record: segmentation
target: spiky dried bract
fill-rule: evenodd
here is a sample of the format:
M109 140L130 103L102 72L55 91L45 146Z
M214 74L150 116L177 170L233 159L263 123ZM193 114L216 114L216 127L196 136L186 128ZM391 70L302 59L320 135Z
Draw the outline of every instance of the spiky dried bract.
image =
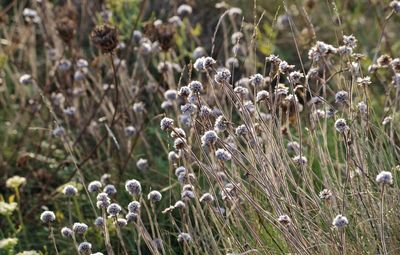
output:
M107 24L103 24L95 27L91 34L91 37L93 42L102 52L103 53L112 53L113 51L117 46L119 42L118 37L118 33L117 29L113 26Z

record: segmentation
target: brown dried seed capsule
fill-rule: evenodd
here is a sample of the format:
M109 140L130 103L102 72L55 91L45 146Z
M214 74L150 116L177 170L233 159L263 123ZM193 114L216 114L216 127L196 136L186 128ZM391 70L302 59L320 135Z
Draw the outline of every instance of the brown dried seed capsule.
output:
M64 43L69 44L70 42L73 38L75 33L76 23L74 20L66 16L61 18L56 21L56 29L58 33L59 36Z
M117 47L118 43L118 32L116 28L107 24L103 24L105 25L100 25L95 27L91 34L91 37L94 44L101 49L102 53L110 53Z

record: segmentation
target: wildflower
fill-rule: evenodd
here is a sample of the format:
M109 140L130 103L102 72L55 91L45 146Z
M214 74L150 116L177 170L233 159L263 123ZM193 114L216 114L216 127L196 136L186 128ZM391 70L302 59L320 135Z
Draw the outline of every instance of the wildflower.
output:
M126 226L127 225L127 221L126 219L118 218L115 223L116 226L120 228L122 228Z
M247 88L240 86L238 86L234 88L234 93L235 93L242 97L243 98L247 97L249 94L249 92Z
M217 159L223 161L227 161L231 160L231 154L227 151L223 149L217 149L215 153Z
M176 163L179 160L180 156L174 151L170 151L168 154L168 161L172 163Z
M63 194L69 197L75 196L76 195L78 191L77 190L74 186L70 185L66 185L63 190Z
M287 150L292 153L299 154L300 152L300 145L299 143L295 141L290 141L292 142L288 142L287 146Z
M12 214L12 212L16 210L17 208L17 203L13 202L9 203L3 202L5 201L0 201L0 215L3 215L8 216Z
M91 243L85 241L85 242L80 243L78 247L78 251L82 254L90 254L91 252L92 247Z
M291 220L289 216L285 214L278 217L278 222L282 224L288 226L286 225L290 225L292 221Z
M141 172L142 170L142 172L147 170L149 166L148 160L146 159L141 158L136 162L136 166Z
M125 127L124 130L125 134L127 137L131 137L135 135L136 133L136 128L132 126L127 126L129 127Z
M186 206L184 202L180 200L178 201L174 204L174 208L180 209L184 209Z
M183 191L182 191L181 195L181 199L185 201L192 199L196 198L195 197L195 193L193 191L189 190L185 190Z
M339 104L346 104L348 100L349 97L348 92L344 91L340 91L336 93L335 98L335 102Z
M196 81L191 81L188 85L188 86L193 93L199 93L203 90L203 86L201 82L194 80Z
M140 194L142 190L140 182L134 179L126 181L125 186L126 191L131 195L138 195Z
M215 121L214 128L217 132L221 132L225 131L228 127L228 122L225 118L225 117L221 115L221 116L218 117Z
M19 80L20 84L24 85L28 85L32 84L33 80L32 76L28 74L24 74L20 76Z
M258 102L266 100L269 98L269 92L265 90L262 90L258 92L256 96L256 101Z
M217 141L218 137L217 133L215 131L211 130L210 131L206 131L202 137L201 138L202 146L212 145L213 144Z
M95 226L100 228L104 227L105 223L104 218L102 217L97 217L94 222L94 224Z
M178 236L178 242L190 242L192 239L190 234L182 232L182 234L181 232Z
M39 23L41 21L40 17L37 12L37 11L34 10L29 8L24 8L22 13L26 22Z
M65 132L64 128L59 126L60 127L56 127L52 132L52 135L55 136L60 137L64 135L65 133Z
M349 127L348 127L345 119L337 119L334 126L335 126L336 129L339 133L343 133L349 129Z
M348 219L344 216L340 214L336 216L331 224L337 228L341 228L345 227L348 223Z
M87 232L88 228L88 227L85 223L81 223L77 222L78 223L74 223L72 228L75 233L79 235L83 235Z
M179 96L184 97L188 97L191 93L192 92L189 86L182 86L179 91L178 94Z
M311 48L308 53L308 55L309 59L315 61L315 62L319 61L322 57L326 57L330 55L331 54L335 54L337 53L337 49L333 47L333 46L320 41L317 41L316 45Z
M55 221L56 218L54 212L50 211L45 211L41 213L40 218L40 219L43 223L48 224L54 221Z
M118 216L122 209L121 206L120 207L117 203L114 203L110 204L107 208L107 213L111 216L115 217Z
M239 67L239 61L238 59L234 57L231 57L227 59L225 63L226 68L231 69L233 69Z
M196 47L193 52L193 58L197 60L196 61L202 57L204 57L206 54L206 52L204 48L202 47Z
M88 187L88 191L92 193L95 192L99 192L101 189L102 185L100 181L93 181L89 183Z
M279 58L280 57L272 54L268 56L265 59L266 62L269 63L276 65L279 65L282 60Z
M304 76L301 72L297 71L294 71L289 73L289 81L294 84L298 84L300 82L301 78L304 78Z
M382 125L386 125L390 123L393 119L392 117L388 116L387 117L386 116L382 122Z
M239 136L243 136L247 134L248 133L248 129L247 129L246 125L242 124L243 125L238 126L235 131L235 134Z
M377 175L376 180L376 182L382 184L392 184L393 182L393 180L392 173L387 171L382 171Z
M294 65L290 65L285 61L281 61L279 65L279 71L282 73L286 74L290 72L294 69Z
M365 102L361 101L362 102L359 102L357 106L359 111L361 112L359 113L366 114L367 112L367 106Z
M188 115L196 113L197 109L197 106L196 105L191 103L187 103L187 104L181 106L181 110L184 115Z
M151 191L148 195L148 200L152 201L153 202L157 202L161 200L162 198L162 194L158 191L155 190Z
M357 47L357 39L352 35L348 35L350 36L343 35L343 43L344 45L353 49Z
M107 208L109 206L110 202L110 198L109 198L107 193L102 192L97 195L97 203L96 203L98 208Z
M392 10L396 13L400 13L400 2L396 0L390 2L390 7L394 9Z
M139 213L141 206L139 202L137 201L133 201L129 203L127 209L128 207L128 211L131 213Z
M67 59L61 59L59 62L57 67L59 71L64 72L68 71L71 67L72 66L71 61L70 61Z
M170 100L168 101L173 101L177 99L178 95L178 92L176 90L170 89L171 90L167 90L164 94L165 99Z
M231 78L231 74L229 70L225 68L221 68L223 69L218 70L214 78L215 80L218 84L229 83L229 79Z
M202 195L199 200L201 204L202 203L209 203L214 201L214 197L209 193L206 193Z
M184 130L180 128L176 128L171 132L170 136L174 139L179 138L186 138L186 134Z
M352 48L347 46L340 46L338 49L338 54L342 56L350 56L353 52Z
M118 43L118 32L116 28L112 26L105 24L104 25L96 26L92 32L91 35L92 40L95 45L101 49L102 53L110 53L117 47Z
M172 128L174 124L174 123L173 119L165 117L165 118L162 119L160 123L161 130L165 131Z
M393 77L392 84L397 87L400 87L400 72L398 73L396 73Z
M185 146L187 142L186 139L182 138L176 138L174 141L174 145L173 145L176 150L183 149Z
M255 87L259 87L263 85L264 83L264 78L261 74L257 73L257 74L252 75L249 80L250 85L254 86Z
M173 24L173 25L178 27L182 25L182 19L178 16L175 15L168 19L168 23Z
M110 184L109 184L105 186L103 190L103 192L109 195L112 195L117 193L117 191L114 185Z
M194 68L198 71L204 71L204 65L205 57L201 57L197 58L193 65Z
M137 222L139 216L137 215L139 214L129 212L129 213L125 215L125 217L127 221L127 222L131 223L129 222Z
M358 77L357 80L358 85L363 86L363 87L367 86L371 84L371 78L368 76L362 78L360 77Z
M6 187L12 189L16 189L26 184L26 178L15 175L16 176L10 177L12 178L7 179L6 183Z
M173 103L170 101L163 101L161 105L161 108L165 110L173 108Z
M378 67L383 68L385 68L389 66L392 60L392 59L389 55L385 54L383 55L382 55L377 59L377 63Z
M331 190L327 189L323 189L319 194L320 199L324 200L328 200L331 199L332 195L333 195Z
M392 68L395 73L400 73L400 58L396 58L392 60L391 63L390 62Z
M303 156L298 155L294 157L293 160L296 164L301 165L306 165L307 163L307 158Z
M187 16L191 14L192 14L192 8L191 6L186 4L183 4L179 6L177 10L177 14L180 16Z
M211 57L205 57L203 64L204 68L204 69L208 69L209 68L213 66L211 65L213 65L217 62Z
M76 108L72 106L68 107L67 107L63 110L64 114L68 115L69 116L74 116L76 112Z

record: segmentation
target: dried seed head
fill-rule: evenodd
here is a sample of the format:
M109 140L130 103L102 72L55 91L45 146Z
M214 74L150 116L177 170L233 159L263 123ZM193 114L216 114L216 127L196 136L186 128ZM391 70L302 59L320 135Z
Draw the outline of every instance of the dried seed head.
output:
M73 236L73 231L69 228L68 227L64 227L61 229L61 233L63 237L68 238L72 238Z
M147 170L149 168L149 164L147 159L141 158L136 162L136 168L137 166L138 170L143 172Z
M187 201L191 199L194 199L195 197L195 193L193 191L189 190L186 190L182 191L181 195L181 199L185 201Z
M179 96L184 97L188 97L191 93L192 92L189 86L182 86L179 91L178 94Z
M205 146L212 145L217 141L218 137L217 133L215 131L211 130L210 131L206 131L202 137L201 138L202 146Z
M177 14L180 16L187 16L191 14L192 14L192 8L191 6L186 4L183 4L179 6L177 10Z
M191 81L188 85L188 86L193 93L199 93L203 90L203 86L201 82L194 80L196 81Z
M348 98L349 98L348 92L344 91L340 91L336 93L335 98L335 102L339 104L346 104L348 102Z
M103 192L109 195L112 195L117 193L117 191L114 185L110 184L109 184L105 186L103 190Z
M139 213L141 205L140 204L138 201L133 201L129 203L127 209L128 207L128 211L131 213Z
M63 194L69 197L75 196L76 195L78 191L77 190L74 186L70 185L66 185L63 190Z
M340 214L336 216L331 224L337 228L341 228L345 227L348 223L348 219L344 216Z
M350 36L343 35L343 43L344 45L353 49L357 47L357 39L352 35L348 35Z
M127 221L127 222L131 223L129 222L137 222L138 218L139 218L138 214L129 212L125 217Z
M165 131L171 129L174 125L174 120L170 118L165 117L161 120L160 125L161 130Z
M56 21L56 29L58 33L58 35L65 44L70 44L70 43L74 37L76 28L76 22L72 19L70 17L64 16L57 20Z
M379 68L384 68L389 67L390 63L391 63L392 59L389 55L385 54L383 55L381 55L377 60L377 64Z
M125 186L126 191L131 195L137 195L141 194L142 189L141 186L140 182L134 179L126 181Z
M291 224L292 221L291 220L289 216L285 214L286 215L283 215L279 216L278 221L280 223L287 226Z
M382 184L392 184L393 182L393 177L391 172L386 171L382 171L377 175L376 180L376 182Z
M87 242L84 242L80 243L78 247L78 251L82 254L87 255L85 254L90 254L91 252L92 247L91 243Z
M339 133L343 133L347 131L350 128L347 125L347 124L345 119L337 119L335 123L335 127L336 129Z
M186 206L184 202L180 200L178 201L174 204L174 208L180 209L184 209Z
M371 78L368 76L364 77L358 77L357 80L357 84L361 86L365 87L371 84Z
M325 190L322 190L319 194L320 199L324 200L328 200L331 199L332 195L333 195L331 190L327 189L323 189Z
M129 127L125 127L124 130L125 136L130 137L134 136L136 133L136 128L132 126L127 126Z
M390 7L394 9L392 10L396 13L400 13L400 2L396 0L390 2Z
M231 154L227 151L223 149L217 149L215 153L217 159L221 161L227 161L231 160Z
M202 203L209 203L214 201L214 197L209 193L206 193L202 195L199 200L201 204Z
M94 224L95 226L100 228L104 227L104 225L105 223L103 218L101 217L97 217L94 222Z
M235 131L235 134L238 136L243 136L247 134L248 132L248 130L245 124L241 124L243 125L238 126Z
M231 74L229 70L225 68L222 68L218 70L214 78L215 81L219 84L227 83L228 84L231 77Z
M297 165L307 165L307 158L303 156L298 155L294 157L293 160Z
M228 123L224 116L222 116L222 115L218 117L215 121L214 128L217 132L221 132L225 131L228 127Z
M118 32L116 28L107 24L103 24L105 25L100 25L95 27L91 34L91 37L93 42L102 52L103 53L111 53L117 46L119 41L118 40Z
M88 227L85 223L81 223L77 222L78 223L74 223L72 228L75 233L79 235L83 235L87 232L88 228Z
M107 212L110 216L114 217L118 216L122 209L118 204L114 203L110 204L107 208Z
M161 200L162 198L162 196L160 192L155 190L151 191L148 195L148 200L150 200L152 202L157 202Z
M180 242L188 242L192 241L191 235L187 233L182 232L182 233L179 234L177 239L179 243Z
M48 224L54 221L55 221L56 218L54 212L50 211L45 211L41 213L40 218L40 219L43 223Z
M128 223L126 219L118 218L114 224L118 227L121 228L125 227L127 224Z

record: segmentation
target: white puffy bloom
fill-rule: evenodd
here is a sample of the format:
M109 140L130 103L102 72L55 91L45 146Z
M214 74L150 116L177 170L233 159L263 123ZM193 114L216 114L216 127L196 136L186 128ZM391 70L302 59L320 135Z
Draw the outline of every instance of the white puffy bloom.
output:
M169 129L173 127L174 123L174 120L170 118L165 117L161 120L160 124L160 128L164 131Z
M179 6L177 10L177 14L181 16L186 16L192 14L192 8L191 6L186 4L183 4Z
M280 215L278 218L278 222L284 225L290 225L292 221L291 220L289 216L285 214L284 215Z
M231 160L231 154L227 151L223 149L219 148L221 149L217 149L215 153L217 159L223 161L227 161Z
M136 162L136 166L141 172L142 170L142 172L147 170L149 166L148 160L143 158L141 158Z
M178 236L178 242L190 242L192 239L190 234L182 232L182 234L181 232Z
M353 49L357 47L357 39L352 35L346 36L348 35L343 35L343 43L344 45Z
M202 203L209 203L214 201L214 197L209 193L206 193L202 195L199 200L201 204Z
M63 190L63 194L69 197L75 196L76 195L78 191L77 190L74 186L70 185L65 185L64 189Z
M307 163L307 158L303 156L298 155L294 157L293 160L296 164L301 165L306 165Z
M269 98L269 92L265 90L262 90L258 92L256 96L256 101L258 102L266 100Z
M55 221L56 218L54 212L50 211L45 211L41 213L40 218L41 221L46 224L50 223L54 221Z
M131 195L139 195L141 193L142 189L140 182L135 179L130 180L126 181L125 186L126 191Z
M393 177L391 172L386 171L382 171L377 175L376 180L377 183L386 184L392 184L393 182Z
M262 75L258 73L256 74L255 74L251 76L249 81L250 85L254 86L255 87L259 87L263 85L264 83L264 79L263 75Z
M387 118L386 116L382 122L382 125L386 125L390 123L393 119L393 117L389 116L387 116Z
M201 138L202 146L211 145L215 143L217 141L218 137L217 133L215 131L211 130L210 131L206 131L202 137Z
M19 80L20 84L24 85L28 85L32 83L33 79L31 75L27 74L24 74L20 76Z
M349 129L349 127L348 127L345 119L337 119L334 126L335 126L336 130L341 133L343 133Z
M160 192L155 190L151 191L148 195L148 200L152 201L153 202L157 202L161 200L162 198L162 196Z
M345 227L348 223L348 221L347 217L344 216L340 214L336 216L331 224L337 228L341 228Z
M231 74L229 70L225 68L223 68L218 70L214 78L215 81L219 84L225 83L229 83L229 79L231 78Z

